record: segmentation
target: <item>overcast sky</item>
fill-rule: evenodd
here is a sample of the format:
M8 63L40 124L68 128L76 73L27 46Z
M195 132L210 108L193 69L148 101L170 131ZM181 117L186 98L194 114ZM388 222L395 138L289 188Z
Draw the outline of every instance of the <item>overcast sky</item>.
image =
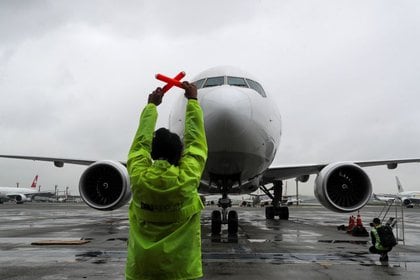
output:
M125 160L138 122L139 113L146 103L147 95L161 83L153 78L157 72L173 76L181 70L186 71L188 80L207 68L219 65L233 65L255 75L277 104L282 115L283 133L279 151L275 160L276 165L341 161L420 157L420 54L420 2L414 1L334 1L243 1L12 1L2 0L0 4L0 154L11 154L96 159ZM59 170L49 163L0 159L0 186L29 186L36 173L44 190L53 190L56 183L61 191L68 185L73 194L77 192L78 179L85 167L67 165ZM374 192L396 192L396 174L407 189L420 189L419 164L410 164L391 171L383 167L365 169L372 178ZM166 126L172 98L181 91L174 89L159 109L159 125ZM303 194L313 194L312 181L299 187ZM289 181L289 194L294 192L294 181Z

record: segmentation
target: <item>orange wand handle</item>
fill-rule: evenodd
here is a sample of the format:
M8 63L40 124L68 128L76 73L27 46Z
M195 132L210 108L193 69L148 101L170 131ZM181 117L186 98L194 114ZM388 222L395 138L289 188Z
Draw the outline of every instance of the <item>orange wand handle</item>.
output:
M173 78L168 77L161 74L157 74L155 75L156 79L157 79L167 83L168 84L164 87L168 86L168 91L170 87L175 86L179 87L180 88L184 88L183 84L180 81ZM181 75L182 72L177 75ZM182 74L185 75L185 74L186 73Z

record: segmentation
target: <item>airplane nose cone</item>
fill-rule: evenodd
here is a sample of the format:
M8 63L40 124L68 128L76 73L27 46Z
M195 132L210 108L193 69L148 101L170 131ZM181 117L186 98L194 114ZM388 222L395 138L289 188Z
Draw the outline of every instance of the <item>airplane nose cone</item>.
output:
M229 86L224 86L208 92L205 94L201 100L201 105L203 109L205 122L207 131L213 135L217 135L218 139L225 137L234 138L243 136L246 132L250 124L251 116L251 106L249 98L246 93L243 92L239 89Z

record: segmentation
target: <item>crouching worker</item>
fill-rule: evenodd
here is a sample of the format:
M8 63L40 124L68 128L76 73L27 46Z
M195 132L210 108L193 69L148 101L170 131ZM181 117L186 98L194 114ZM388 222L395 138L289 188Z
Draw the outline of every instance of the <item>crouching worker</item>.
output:
M196 86L184 81L185 96L187 99L184 136L183 143L178 135L164 128L154 131L156 122L158 116L157 107L162 101L163 93L159 87L149 95L148 102L141 115L139 126L128 156L127 167L131 179L132 200L129 207L129 220L130 224L126 270L126 279L192 279L202 277L200 212L204 208L197 191L207 157L207 144L205 134L202 111L197 99L197 91Z
M388 257L387 253L392 250L392 246L396 245L395 244L391 246L388 247L384 245L382 241L378 232L379 231L383 232L382 231L383 225L382 227L381 222L379 218L374 218L372 223L371 224L372 228L370 233L372 241L373 247L372 245L369 249L370 253L375 254L379 254L380 256L380 261L388 261ZM392 228L391 230L391 235L392 233ZM384 239L384 237L381 238Z

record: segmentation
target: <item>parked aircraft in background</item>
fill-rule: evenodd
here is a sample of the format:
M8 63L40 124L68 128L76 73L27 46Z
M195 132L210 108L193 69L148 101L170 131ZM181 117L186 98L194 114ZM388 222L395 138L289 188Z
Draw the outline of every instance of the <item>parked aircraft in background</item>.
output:
M401 201L406 207L411 208L415 205L416 205L420 204L420 191L404 191L403 187L397 175L396 177L396 181L398 192L399 193L393 194L373 194L374 199L381 201L389 202L393 202L396 199L401 200Z
M274 194L272 189L267 189L263 191L259 189L255 192L250 194L251 198L245 201L246 205L259 206L263 207L266 206L270 206L272 201L274 197ZM287 187L287 182L286 182L280 203L280 205L284 206L288 206L302 202L302 199L298 199L298 195L288 195L287 192L288 188Z
M36 189L37 185L38 175L36 175L32 183L30 188L7 187L0 187L0 203L2 203L6 201L12 200L16 201L17 204L21 204L27 201L31 201L33 198L37 196L42 197L50 197L54 195L53 193L49 192L41 192Z
M396 168L398 164L420 162L420 158L370 161L339 162L316 164L281 166L272 166L280 142L281 130L281 119L279 111L275 103L266 92L259 81L247 73L233 67L217 67L204 71L192 80L198 88L198 98L204 113L205 128L208 144L208 158L199 189L200 194L218 194L222 196L218 202L223 211L214 210L212 214L212 234L220 234L222 224L227 224L229 234L236 234L238 229L238 215L236 211L227 209L232 205L231 194L249 194L260 188L268 195L268 190L272 189L271 205L265 208L266 219L273 219L276 215L283 219L289 219L289 208L281 204L282 198L283 180L295 178L301 182L306 182L311 174L316 174L314 193L319 202L328 209L339 212L353 212L363 207L369 200L372 194L372 185L369 177L362 167L385 165L390 169ZM131 197L129 176L124 162L104 160L100 161L29 156L0 155L0 157L48 161L52 161L58 167L62 167L65 163L89 165L80 178L79 191L82 198L90 207L100 210L113 210L127 203ZM181 93L170 112L169 129L183 136L186 100Z

